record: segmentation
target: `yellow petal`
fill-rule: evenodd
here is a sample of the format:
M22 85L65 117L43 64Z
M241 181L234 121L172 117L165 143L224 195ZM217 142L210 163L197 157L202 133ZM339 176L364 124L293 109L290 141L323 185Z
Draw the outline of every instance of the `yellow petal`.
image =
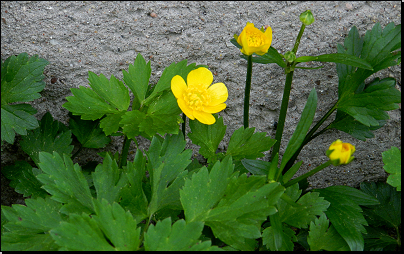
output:
M200 67L200 68L194 70L190 72L189 73L187 77L187 83L189 87L194 86L199 87L199 89L206 89L212 84L213 80L213 75L208 69L204 67Z
M216 83L214 84L208 88L208 92L210 96L211 100L211 101L208 106L215 106L219 104L223 103L227 100L228 96L228 91L226 86L222 83Z
M211 124L215 123L216 120L212 114L200 111L194 111L194 115L197 120L204 124L211 125Z
M189 105L186 105L185 101L181 98L177 100L177 102L179 106L182 111L189 119L194 120L195 118L193 112L194 111L187 106Z
M224 103L220 103L222 104L219 104L215 106L204 106L204 112L211 113L217 113L225 109L226 108L226 104Z
M272 31L271 27L268 26L264 34L268 39L269 41L265 43L269 43L270 46L272 42Z
M182 98L182 95L186 92L187 88L187 86L184 80L181 76L177 75L173 77L171 81L171 89L173 93L176 98Z

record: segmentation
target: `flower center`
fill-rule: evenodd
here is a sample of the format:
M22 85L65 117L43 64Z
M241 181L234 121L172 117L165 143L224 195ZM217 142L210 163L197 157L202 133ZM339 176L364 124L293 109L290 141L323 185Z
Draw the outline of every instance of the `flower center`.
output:
M202 90L197 87L189 87L185 93L184 94L184 100L187 105L192 109L198 111L203 111L203 107L204 105L208 105L210 101L210 97L206 90Z
M251 46L257 47L262 45L263 43L263 41L260 35L260 34L252 32L247 32L248 45Z

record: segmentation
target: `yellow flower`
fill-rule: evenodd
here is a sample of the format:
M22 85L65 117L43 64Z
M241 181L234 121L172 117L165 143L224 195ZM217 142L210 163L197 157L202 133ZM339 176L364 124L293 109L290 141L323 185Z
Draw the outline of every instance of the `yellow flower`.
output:
M246 55L251 55L254 53L261 55L267 53L272 41L272 29L268 26L265 32L263 32L257 28L255 28L253 23L246 22L247 24L237 39L237 43L242 47L241 52Z
M338 139L332 143L326 153L333 165L337 166L343 164L347 164L351 162L354 158L354 156L352 156L355 151L355 146L352 145L348 143L344 143L340 140Z
M200 68L193 70L187 75L187 84L182 77L178 75L174 76L171 81L171 89L175 97L180 108L185 115L192 120L196 119L200 121L201 123L210 125L216 122L216 120L212 114L217 113L226 108L226 104L224 103L228 97L228 91L226 87L223 83L216 83L212 85L213 79L212 73L206 68L200 66Z

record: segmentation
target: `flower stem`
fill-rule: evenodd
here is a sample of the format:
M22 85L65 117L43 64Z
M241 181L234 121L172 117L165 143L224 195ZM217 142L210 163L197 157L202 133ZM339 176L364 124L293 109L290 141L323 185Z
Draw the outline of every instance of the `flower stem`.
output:
M294 184L311 176L320 171L331 164L331 160L328 160L328 161L312 170L307 173L292 180L284 184L283 186L286 188Z
M183 112L182 117L183 121L182 126L182 131L184 139L185 139L186 125L186 119L187 119L185 114Z
M295 43L294 47L292 51L296 54L297 52L298 47L300 43L301 38L303 34L305 28L305 24L304 26L303 22L301 27Z
M273 160L275 156L279 151L280 148L283 131L286 117L288 105L290 93L293 76L294 71L290 71L287 75L286 78L284 90L281 107L277 128L275 136L276 141L277 141L273 147L273 150L271 156L271 161Z
M277 130L276 133L275 138L277 141L274 146L271 156L271 161L273 160L275 155L279 152L286 116L289 99L291 87L291 85L293 78L294 68L295 62L290 62L292 63L288 63L286 69L285 67L285 71L287 74L285 84L284 91L281 108L279 117ZM305 24L302 24L293 49L292 51L296 54L302 36L305 28Z
M128 139L126 135L125 136L122 150L121 157L119 163L119 168L123 168L121 167L126 166L127 160L128 151L130 146L131 139Z
M308 133L305 137L302 143L298 149L296 151L291 158L287 163L282 173L286 173L293 165L297 157L304 146L313 139L324 132L327 128L327 127L322 130L314 135L313 135L317 130L327 119L337 108L337 102L320 120Z
M249 122L249 102L251 86L252 68L252 55L249 55L247 59L248 61L247 71L246 84L245 90L244 107L244 128L248 128Z

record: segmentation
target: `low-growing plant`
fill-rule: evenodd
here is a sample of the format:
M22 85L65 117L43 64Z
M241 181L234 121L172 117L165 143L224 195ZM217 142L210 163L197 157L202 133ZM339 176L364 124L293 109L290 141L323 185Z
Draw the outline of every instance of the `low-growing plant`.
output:
M382 127L389 117L385 111L397 109L402 97L392 77L365 82L370 75L401 62L401 25L388 24L383 30L378 23L361 38L355 26L350 31L343 45L338 45L338 53L315 56L295 56L305 28L315 21L310 10L299 15L302 25L292 51L281 54L272 46L272 28L255 28L251 22L231 42L238 47L248 63L244 105L244 125L233 132L224 152L218 152L218 147L226 132L226 125L218 113L226 108L228 93L225 83L213 83L213 76L206 66L188 64L186 60L167 66L156 85L149 84L151 68L140 53L123 74L123 80L89 72L89 87L71 88L72 94L62 106L70 111L69 127L57 121L48 112L38 121L32 116L37 111L28 104L12 104L16 102L28 102L40 97L39 92L44 88L43 71L48 62L36 56L29 58L26 53L11 57L1 64L1 140L14 144L15 132L23 136L19 147L32 158L34 166L25 161L18 161L2 170L13 188L24 196L26 205L1 206L1 248L5 250L292 250L298 245L307 250L390 250L400 246L401 208L401 168L401 155L396 147L383 153L385 169L390 175L386 184L362 183L361 190L346 186L334 186L306 191L307 178L330 165L349 164L354 158L355 146L336 139L323 154L330 160L298 177L294 177L303 161L294 162L305 145L329 129L337 129L363 141L374 136L373 131ZM308 61L336 62L338 77L338 100L311 129L317 107L317 94L314 88L310 93L298 124L282 156L279 152L288 105L294 69L319 69L297 66ZM275 63L285 70L286 78L275 140L249 126L249 100L253 63L267 64ZM103 148L111 141L110 136L124 136L121 153L99 152L103 163L81 165L73 163L73 158L84 148ZM133 161L126 160L132 140L138 146L139 135L152 141L145 151L137 149ZM186 149L186 136L197 146L206 163L192 159L192 150ZM272 148L271 161L258 160ZM334 120L323 128L324 122L337 110ZM389 227L395 230L396 237L388 236ZM78 140L79 147L72 146L73 137ZM192 132L186 133L187 121Z

